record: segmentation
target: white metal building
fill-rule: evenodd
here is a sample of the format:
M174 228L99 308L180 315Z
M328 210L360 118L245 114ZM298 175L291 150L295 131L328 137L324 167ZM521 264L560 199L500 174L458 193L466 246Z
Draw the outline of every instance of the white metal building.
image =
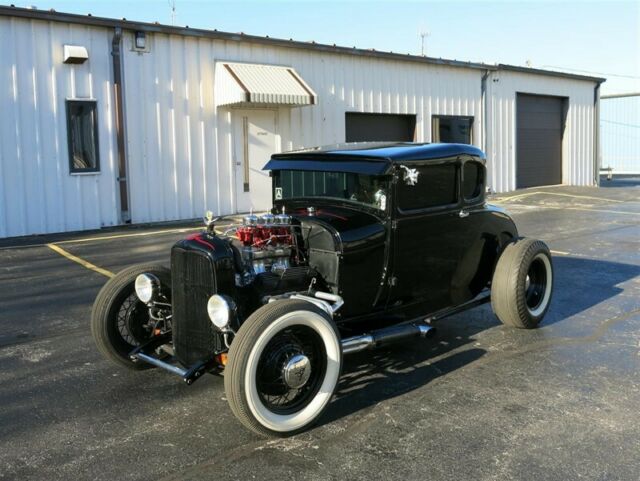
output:
M597 183L599 86L603 79L504 65L488 65L268 38L0 6L0 94L0 237L89 229L120 224L198 218L207 207L219 215L265 208L270 204L270 179L261 169L272 152L358 140L466 141L485 149L488 158L489 186L498 193L528 186L555 184L590 185Z
M601 167L607 169L612 169L612 174L640 174L640 92L632 93L602 96L601 107L602 156Z

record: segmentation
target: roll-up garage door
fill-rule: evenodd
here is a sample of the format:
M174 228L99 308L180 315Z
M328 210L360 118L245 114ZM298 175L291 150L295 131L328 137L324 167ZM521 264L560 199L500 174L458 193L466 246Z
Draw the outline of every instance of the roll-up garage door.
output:
M414 141L416 119L416 115L379 114L359 113L347 112L345 121L346 125L346 142L352 142L375 141L403 141L410 142Z
M516 165L517 188L521 188L562 183L562 148L564 99L559 97L517 94L517 150Z

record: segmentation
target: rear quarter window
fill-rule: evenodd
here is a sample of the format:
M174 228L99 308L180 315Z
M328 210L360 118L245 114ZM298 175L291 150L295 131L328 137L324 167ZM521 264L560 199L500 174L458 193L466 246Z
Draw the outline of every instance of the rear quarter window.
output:
M418 173L418 178L415 185L410 185L400 179L397 190L398 194L398 206L400 210L416 210L449 205L457 203L457 174L458 166L454 163L419 166L415 168Z
M466 161L463 167L462 189L465 200L475 199L482 194L484 183L484 167L481 163L472 161Z

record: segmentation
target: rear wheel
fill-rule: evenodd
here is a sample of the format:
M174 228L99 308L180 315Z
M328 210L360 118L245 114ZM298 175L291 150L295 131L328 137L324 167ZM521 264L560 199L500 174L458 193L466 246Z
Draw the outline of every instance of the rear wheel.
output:
M553 288L553 269L551 257L549 250L545 243L540 240L521 238L507 245L499 258L493 277L491 289L491 300L493 311L502 323L516 327L529 329L537 327L545 315L549 307Z
M227 399L233 412L241 423L258 434L270 436L288 436L308 428L318 419L333 395L340 375L342 354L339 334L332 320L325 312L306 301L294 300L282 300L265 305L252 314L241 326L231 345L224 376Z
M137 298L134 285L136 277L140 274L147 273L154 274L167 289L170 285L170 271L164 266L146 263L133 266L119 272L105 284L98 294L93 306L91 320L91 329L94 340L100 352L109 360L119 365L133 369L142 369L150 366L145 363L135 363L129 359L129 353L138 346L149 340L152 336L155 323L149 316L148 307Z

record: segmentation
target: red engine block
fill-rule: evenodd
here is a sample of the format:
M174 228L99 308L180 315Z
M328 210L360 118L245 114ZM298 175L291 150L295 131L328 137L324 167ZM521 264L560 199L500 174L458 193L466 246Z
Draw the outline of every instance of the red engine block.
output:
M268 244L275 245L292 245L292 239L289 227L271 226L244 226L237 229L237 235L240 241L246 246L253 246L260 247Z

